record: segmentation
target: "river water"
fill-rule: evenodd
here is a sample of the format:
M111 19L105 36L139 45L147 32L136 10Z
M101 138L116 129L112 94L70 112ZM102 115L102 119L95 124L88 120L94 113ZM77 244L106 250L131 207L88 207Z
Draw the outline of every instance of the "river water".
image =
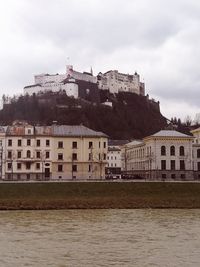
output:
M137 266L141 267L146 266L174 266L189 267L200 266L200 210L139 210L83 210L37 211L6 211L0 212L0 267L21 267L25 266L50 267L78 266L82 267L109 266Z

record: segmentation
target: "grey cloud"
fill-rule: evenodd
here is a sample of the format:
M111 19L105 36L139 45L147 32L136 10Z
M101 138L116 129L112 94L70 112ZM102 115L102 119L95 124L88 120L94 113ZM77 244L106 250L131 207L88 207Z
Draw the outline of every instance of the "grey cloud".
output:
M3 22L6 27L6 32L2 32L4 28L0 28L2 39L0 46L0 58L4 65L0 72L0 86L3 93L6 87L12 93L15 88L17 92L22 92L22 87L33 81L33 74L43 72L63 72L67 61L67 57L71 57L71 63L80 70L93 66L97 72L113 68L118 69L123 72L131 72L137 69L145 80L148 93L163 98L176 101L185 100L192 105L198 105L200 77L199 49L200 41L199 33L200 25L200 2L193 0L170 0L166 1L158 0L126 0L122 1L116 0L71 0L45 0L41 1L35 0L18 0L17 3L11 0L7 0L5 4L5 13L9 13Z

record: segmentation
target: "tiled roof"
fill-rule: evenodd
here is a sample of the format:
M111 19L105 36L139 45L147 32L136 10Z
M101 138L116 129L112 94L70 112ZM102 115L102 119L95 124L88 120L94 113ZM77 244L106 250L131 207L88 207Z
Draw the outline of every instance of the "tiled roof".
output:
M54 125L52 127L52 135L55 136L86 136L103 137L108 137L104 133L95 131L84 126L82 125L78 126L60 125L62 126Z
M7 129L6 134L9 135L14 135L12 136L16 135L18 136L23 135L21 136L25 135L25 127L23 126L8 126Z
M191 133L199 132L200 131L200 127L192 130L191 129Z
M133 140L133 141L127 144L127 146L138 145L143 143L143 141L141 140Z
M192 138L192 136L184 134L174 130L162 130L150 136L157 137L188 137Z
M34 135L38 135L39 136L43 135L52 136L71 136L76 137L80 136L97 137L109 137L102 132L98 132L88 128L82 125L78 126L62 125L53 125L51 126L38 126L34 127ZM6 134L8 135L15 136L24 136L25 134L25 127L33 127L31 126L7 126ZM0 127L0 131L1 133L1 129Z
M29 85L24 87L24 89L29 88L41 86L40 87L42 86L39 84L35 84L33 85Z
M118 147L110 147L109 145L108 150L109 151L120 151L122 150Z
M8 126L0 126L0 133L6 133L7 127Z
M36 125L35 130L36 135L51 135L52 133L52 127L50 126L37 126Z
M111 146L121 146L130 142L129 140L108 140L108 145Z

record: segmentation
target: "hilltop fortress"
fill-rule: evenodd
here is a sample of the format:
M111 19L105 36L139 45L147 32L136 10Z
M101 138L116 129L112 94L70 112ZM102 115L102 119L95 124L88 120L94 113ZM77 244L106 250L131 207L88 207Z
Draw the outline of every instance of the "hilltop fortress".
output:
M82 73L74 70L72 65L66 65L66 74L40 74L34 76L35 83L33 85L25 86L24 89L24 93L29 95L50 91L54 92L65 91L67 95L75 98L82 97L85 95L94 93L99 90L108 90L110 93L129 92L145 96L145 84L140 81L140 76L136 72L132 75L120 73L116 70L112 70L108 71L104 74L100 72L97 76L94 76L91 68L91 72L84 72Z

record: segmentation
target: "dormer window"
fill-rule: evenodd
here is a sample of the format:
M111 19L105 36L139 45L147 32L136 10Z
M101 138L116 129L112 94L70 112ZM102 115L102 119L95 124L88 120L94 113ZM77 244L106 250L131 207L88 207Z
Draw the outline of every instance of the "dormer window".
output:
M28 131L28 134L31 134L31 129L28 129L27 133Z

